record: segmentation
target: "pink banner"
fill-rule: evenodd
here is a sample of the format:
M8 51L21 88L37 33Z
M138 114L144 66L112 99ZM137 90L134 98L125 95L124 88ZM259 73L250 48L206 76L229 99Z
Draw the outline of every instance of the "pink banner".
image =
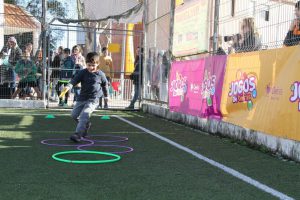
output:
M226 61L227 56L214 56L203 59L188 61L173 62L170 74L169 89L169 107L171 111L173 111L200 117L214 117L221 118L220 105L224 75L224 72Z

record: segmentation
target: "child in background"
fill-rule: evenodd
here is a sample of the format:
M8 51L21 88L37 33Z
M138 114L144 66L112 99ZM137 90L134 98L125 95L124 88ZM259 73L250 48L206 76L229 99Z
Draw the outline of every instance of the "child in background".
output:
M75 45L72 49L72 56L71 56L75 63L75 70L74 77L81 69L85 69L86 67L85 59L82 55L82 51L80 46L79 45ZM73 104L74 106L79 96L81 88L81 84L79 84L75 86L74 85L73 89L74 95Z
M91 126L90 118L92 113L97 107L99 103L99 98L104 95L106 100L108 95L107 88L108 82L103 72L97 69L99 62L99 54L95 52L89 52L86 57L86 67L88 68L79 71L70 82L63 90L60 95L60 98L76 85L81 82L81 91L77 101L73 108L72 113L72 117L77 123L76 130L74 134L70 136L70 139L75 142L80 142L81 138L86 136Z
M67 105L69 94L70 96L70 92L64 94L64 102L63 100L63 96L60 95L62 90L62 87L66 86L68 84L74 73L75 62L74 61L70 55L70 53L71 53L69 48L65 48L63 52L64 53L64 57L61 68L60 76L60 80L59 80L57 85L56 86L56 90L59 97L59 106L63 106Z

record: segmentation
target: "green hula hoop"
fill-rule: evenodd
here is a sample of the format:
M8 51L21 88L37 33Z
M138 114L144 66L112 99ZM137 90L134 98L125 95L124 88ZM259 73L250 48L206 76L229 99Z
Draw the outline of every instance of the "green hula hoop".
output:
M81 164L100 164L114 162L118 161L122 158L119 155L105 152L95 151L62 151L64 152L59 152L52 155L52 158L55 160L62 162L70 163ZM110 156L114 157L113 159L101 160L71 160L58 158L57 156L61 155L65 155L68 154L96 154Z

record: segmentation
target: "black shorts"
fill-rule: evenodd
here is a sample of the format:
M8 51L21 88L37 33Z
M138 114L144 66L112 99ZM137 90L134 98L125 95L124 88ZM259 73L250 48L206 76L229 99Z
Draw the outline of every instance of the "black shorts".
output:
M37 82L35 81L27 81L29 82L25 81L20 81L18 85L18 88L35 87L37 87Z

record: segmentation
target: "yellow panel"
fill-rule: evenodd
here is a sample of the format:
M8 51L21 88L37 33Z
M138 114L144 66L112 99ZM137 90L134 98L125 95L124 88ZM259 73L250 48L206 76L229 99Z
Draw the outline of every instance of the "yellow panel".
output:
M183 4L184 2L184 0L176 0L176 7Z
M120 44L116 43L112 43L108 44L108 51L112 53L119 53L120 51Z
M228 56L223 88L221 105L221 109L223 116L223 120L233 124L254 130L260 131L268 134L300 141L300 128L299 124L300 118L300 70L299 66L300 60L299 58L300 50L299 46L285 48L238 54L233 54Z

